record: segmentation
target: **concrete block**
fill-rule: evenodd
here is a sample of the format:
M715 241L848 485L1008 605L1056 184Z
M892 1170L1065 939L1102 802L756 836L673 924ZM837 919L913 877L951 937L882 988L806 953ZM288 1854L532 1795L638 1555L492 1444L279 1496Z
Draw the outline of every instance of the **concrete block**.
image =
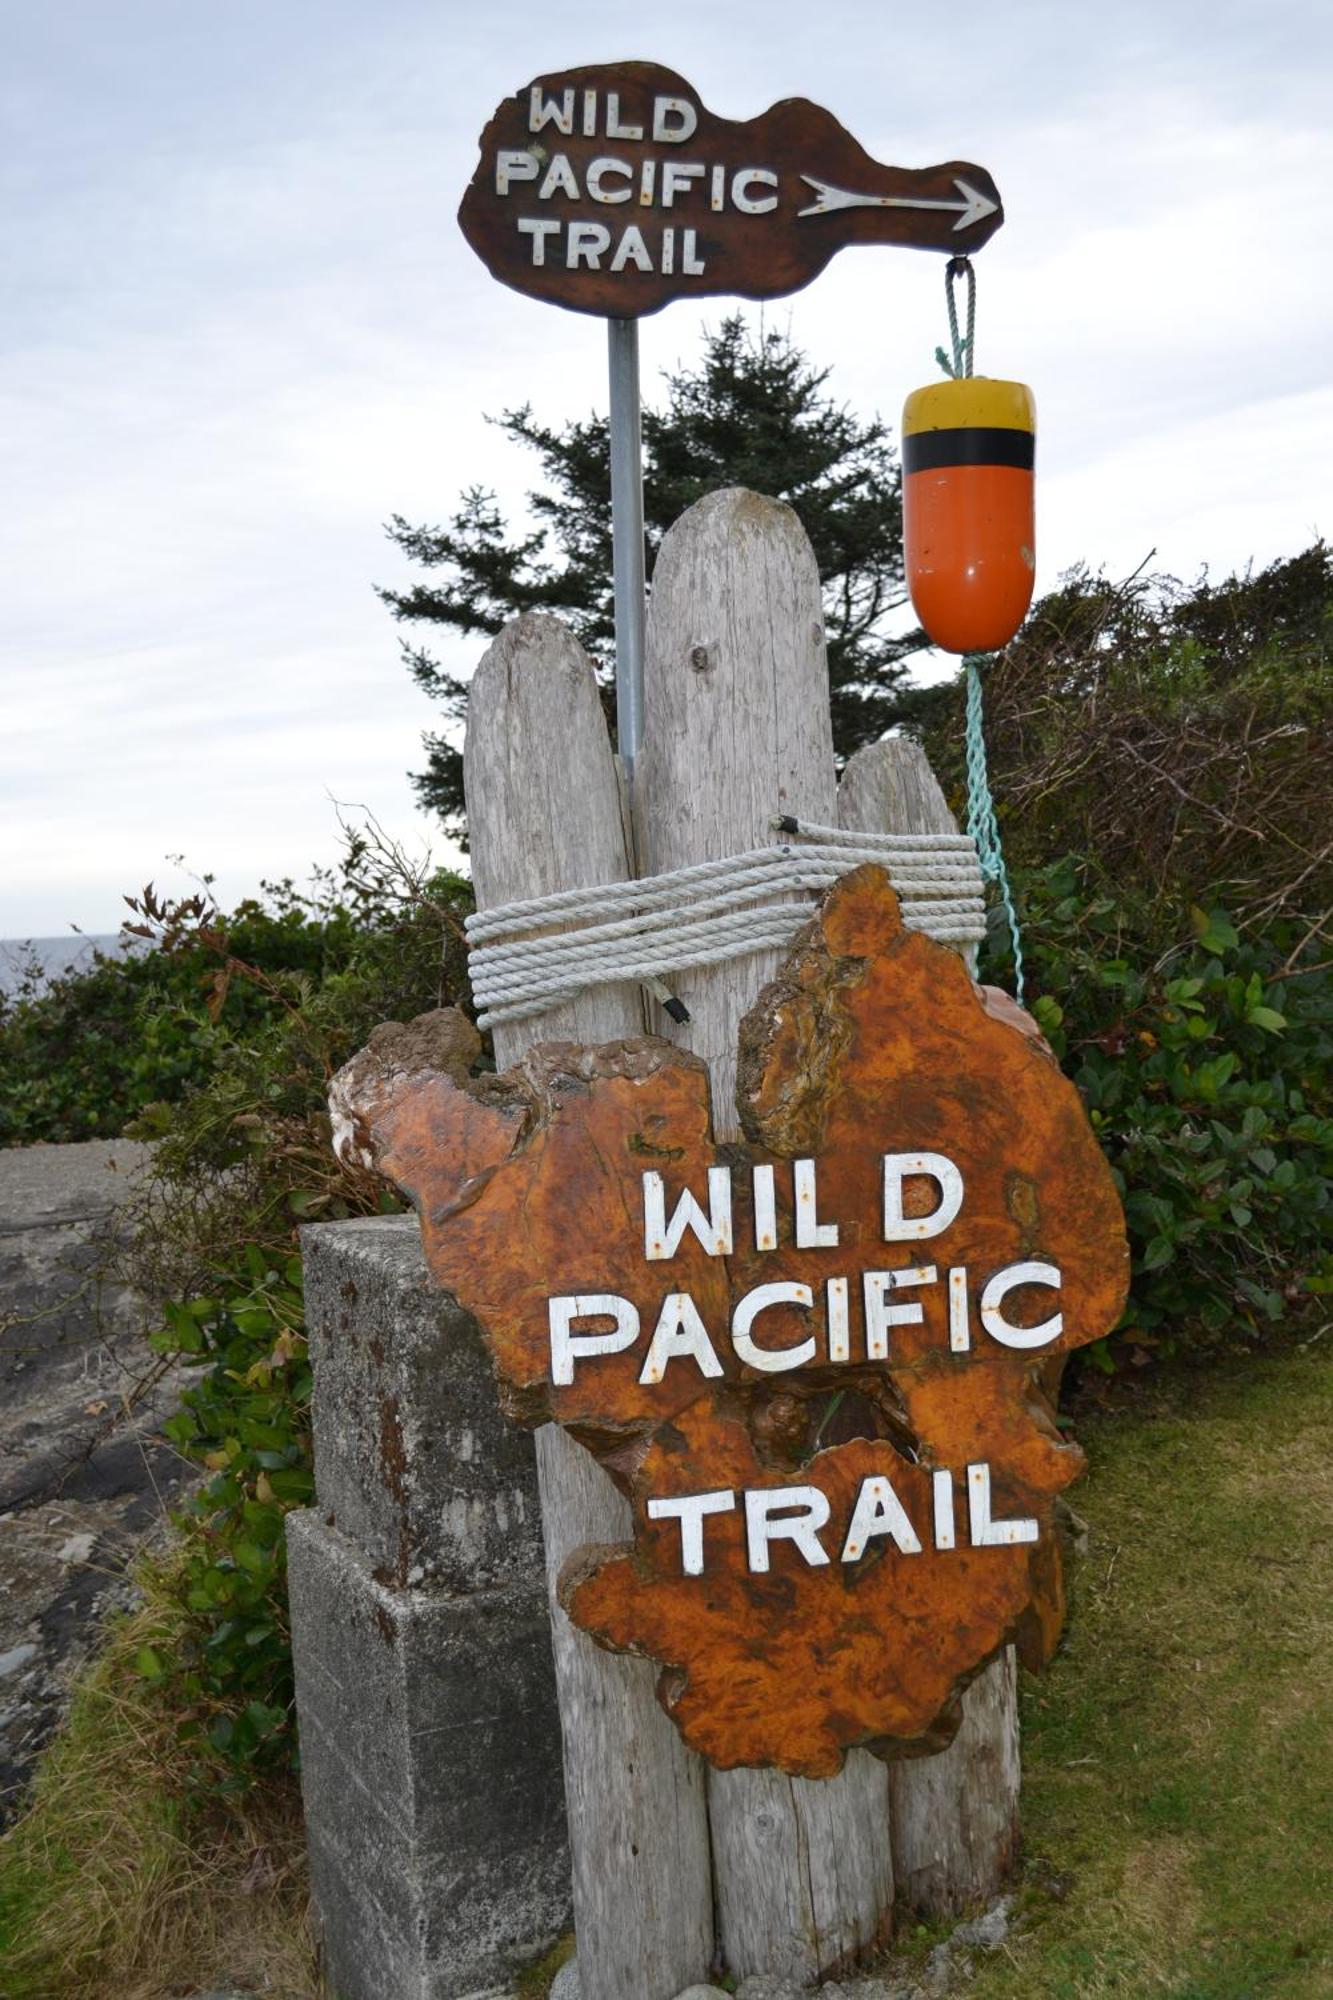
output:
M308 1324L314 1376L313 1417L317 1503L320 1514L359 1547L380 1579L400 1587L428 1583L459 1591L487 1588L521 1574L539 1575L543 1558L532 1437L509 1423L499 1410L490 1359L475 1321L428 1279L414 1216L366 1219L308 1227L302 1234Z
M308 1511L288 1517L290 1596L311 1872L331 1986L338 2000L459 2000L505 1983L515 1967L547 1950L570 1922L569 1866L547 1603L540 1571L462 1597L433 1588L400 1590L377 1578L368 1559L347 1537Z

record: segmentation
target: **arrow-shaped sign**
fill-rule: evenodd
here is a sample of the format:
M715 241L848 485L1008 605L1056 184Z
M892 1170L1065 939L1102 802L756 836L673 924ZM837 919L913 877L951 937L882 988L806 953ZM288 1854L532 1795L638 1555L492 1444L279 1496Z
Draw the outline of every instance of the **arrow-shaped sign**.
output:
M809 283L843 247L882 244L973 255L1004 220L1000 194L986 168L963 157L912 170L874 160L828 111L801 98L785 99L749 121L728 120L708 110L686 79L654 64L580 66L535 78L500 104L482 135L478 165L458 213L464 235L495 276L530 296L615 319L639 318L678 298L725 294L761 299L786 295Z
M963 199L959 201L862 194L840 189L803 172L801 177L820 197L817 202L798 211L801 217L819 215L852 208L883 207L957 212L959 220L953 225L956 232L969 227L997 212L1000 205L959 177L953 183Z

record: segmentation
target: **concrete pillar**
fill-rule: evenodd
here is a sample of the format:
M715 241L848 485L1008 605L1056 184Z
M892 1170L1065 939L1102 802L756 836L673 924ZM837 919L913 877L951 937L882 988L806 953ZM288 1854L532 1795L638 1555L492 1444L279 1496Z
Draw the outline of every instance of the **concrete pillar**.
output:
M532 1440L500 1416L489 1360L474 1322L426 1278L414 1217L323 1224L302 1232L313 1370L316 1507L288 1517L291 1611L310 1861L331 1987L338 2000L455 2000L497 1983L548 1946L569 1923L569 1878L560 1751Z

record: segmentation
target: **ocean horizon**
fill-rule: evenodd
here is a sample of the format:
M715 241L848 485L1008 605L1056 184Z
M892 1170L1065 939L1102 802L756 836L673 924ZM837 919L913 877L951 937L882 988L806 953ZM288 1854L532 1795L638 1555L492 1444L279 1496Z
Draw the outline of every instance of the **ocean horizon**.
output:
M36 968L39 988L69 973L90 968L96 955L117 959L141 947L143 942L120 933L106 934L70 933L60 937L0 939L0 994L11 995L20 990L29 968Z

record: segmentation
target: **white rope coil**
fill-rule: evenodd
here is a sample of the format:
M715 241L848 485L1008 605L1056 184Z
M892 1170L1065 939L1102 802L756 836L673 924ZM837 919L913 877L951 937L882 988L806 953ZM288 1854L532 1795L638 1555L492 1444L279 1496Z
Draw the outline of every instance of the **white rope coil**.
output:
M788 945L809 916L810 900L854 867L870 861L885 868L901 901L904 923L947 943L974 944L984 935L984 884L973 841L966 835L871 835L781 819L774 826L798 840L649 878L571 890L479 911L466 920L473 991L483 1029L533 1017L596 985L641 980L682 1020L689 1014L660 984L666 975ZM535 936L556 922L583 927Z

